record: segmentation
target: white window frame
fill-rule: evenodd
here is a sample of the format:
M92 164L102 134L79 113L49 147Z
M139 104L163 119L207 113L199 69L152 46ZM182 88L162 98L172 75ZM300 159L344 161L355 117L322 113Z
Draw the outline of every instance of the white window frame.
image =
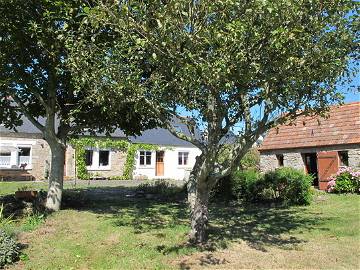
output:
M98 152L99 157L97 163L99 169L102 170L110 170L111 168L111 150L107 149L99 149ZM108 155L108 165L100 165L100 152L105 152L106 150L109 154Z
M148 167L152 167L154 166L153 161L153 151L145 150L139 150L138 153L138 163L139 167L143 167L141 168ZM150 164L146 164L146 155L147 157L146 153L150 153ZM144 152L144 164L141 164L140 161L141 152Z
M93 152L92 161L92 165L90 166L86 166L87 170L90 171L102 171L111 170L112 160L112 153L111 149L107 149L91 148L86 148L86 150L92 150ZM99 161L99 157L100 151L108 151L109 153L109 164L105 166L100 166Z
M190 156L190 152L185 150L180 150L179 152L178 150L177 159L177 165L180 167L187 167L191 166L189 164ZM187 164L184 164L185 156L184 154L187 154ZM181 164L179 164L179 160L181 154Z
M32 157L33 147L30 145L17 145L18 151L17 150L16 162L18 167L20 168L20 165L18 161L19 161L19 151L20 149L18 148L30 148L29 163L25 168L25 170L28 169L32 169Z
M35 142L31 141L27 142L27 141L15 141L4 140L0 146L0 150L2 146L3 147L10 147L14 148L10 153L10 165L6 166L1 166L0 168L20 168L19 159L19 148L30 148L29 165L28 163L24 170L28 170L32 169L33 144L34 146Z
M92 149L86 148L85 151L85 155L86 155L86 151L92 151L91 164L92 165L88 165L84 164L86 165L87 169L89 169L93 166L94 162L94 149ZM86 157L85 158L85 162L86 164Z

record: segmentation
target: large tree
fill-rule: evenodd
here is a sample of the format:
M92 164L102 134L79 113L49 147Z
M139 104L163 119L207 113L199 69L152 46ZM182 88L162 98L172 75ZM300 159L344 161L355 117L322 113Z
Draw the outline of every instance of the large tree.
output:
M79 70L90 83L97 84L99 80L116 84L126 78L128 89L141 89L147 92L146 103L150 105L164 125L176 136L192 143L201 149L202 153L197 159L188 183L189 199L191 207L191 228L190 239L195 243L205 243L208 218L209 193L219 179L230 174L259 136L271 128L305 114L323 114L329 105L338 103L342 99L336 87L351 77L351 62L358 56L357 45L358 35L357 2L347 0L283 0L263 1L231 0L169 1L154 1L102 1L98 7L89 11L82 26L84 32L105 27L109 30L109 38L120 37L113 47L99 47L95 49L101 52L107 51L107 69L97 70L100 58L74 58L74 64L84 67ZM232 131L237 135L226 163L222 163L218 156L223 150L226 137ZM188 126L190 133L182 132L172 126L168 115L178 117ZM93 47L91 42L80 41L74 45L74 52ZM199 127L204 134L200 139L193 131ZM124 63L130 67L122 72ZM114 95L113 102L119 99Z
M67 1L37 0L24 1L18 0L1 0L0 6L0 120L6 127L16 129L22 122L22 115L41 131L51 150L51 166L49 180L49 187L46 206L52 210L59 210L61 202L64 170L64 155L68 137L77 134L82 133L85 129L91 131L110 131L119 126L128 134L138 133L144 128L151 126L157 122L147 113L142 113L146 108L137 102L140 100L138 92L125 93L115 106L111 103L106 106L99 105L99 98L104 103L111 98L111 91L106 86L99 83L95 85L85 84L77 88L77 81L83 79L77 77L76 73L70 71L74 68L69 61L69 51L71 51L71 41L75 39L91 39L92 36L86 36L79 29L84 15L89 8L94 8L94 3L90 1L71 0ZM93 42L94 46L102 44L101 33L98 33L97 40ZM119 88L111 87L112 91L121 92ZM107 34L106 42L111 42Z

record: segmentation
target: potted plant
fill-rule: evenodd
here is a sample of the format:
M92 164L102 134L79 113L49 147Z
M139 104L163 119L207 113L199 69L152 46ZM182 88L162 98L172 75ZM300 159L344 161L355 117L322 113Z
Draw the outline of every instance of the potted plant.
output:
M26 200L30 200L35 199L38 193L38 191L32 190L31 191L31 187L27 186L24 186L20 188L15 192L15 198L20 199Z

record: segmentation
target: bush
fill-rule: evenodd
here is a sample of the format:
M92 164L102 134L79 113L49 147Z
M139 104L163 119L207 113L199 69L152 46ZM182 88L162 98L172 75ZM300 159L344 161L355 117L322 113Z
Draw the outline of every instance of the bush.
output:
M355 171L350 167L342 167L336 174L330 177L327 187L327 191L329 192L344 193L353 193L357 192L360 193L360 173L359 171Z
M283 167L285 168L279 168L272 172L265 174L265 183L270 186L273 190L275 194L275 198L286 202L290 204L301 205L305 205L310 204L312 197L311 188L311 184L313 180L311 175L306 174L302 171L291 168Z
M259 167L260 161L260 155L259 151L256 148L252 148L247 152L241 160L240 165L243 170L246 170L250 169L254 170L258 170L260 166Z
M238 171L232 175L232 194L238 199L243 199L247 201L283 202L288 204L303 205L310 204L312 197L311 189L312 177L300 171L290 168L281 168L274 171L271 171L263 175L254 170Z
M19 246L13 238L7 235L4 231L0 230L0 268L4 267L5 265L10 264L14 262L19 259L20 252L20 248Z
M185 192L186 188L185 186L181 186L181 187L174 184L172 184L165 180L156 180L155 182L142 184L136 187L136 191L139 192L146 194L151 194L158 195L162 197L169 198L175 197L179 195L183 195Z
M260 173L253 169L248 170L240 171L235 172L232 176L231 181L231 190L234 197L238 199L243 199L247 201L255 201L261 198L260 194L263 188L263 178Z

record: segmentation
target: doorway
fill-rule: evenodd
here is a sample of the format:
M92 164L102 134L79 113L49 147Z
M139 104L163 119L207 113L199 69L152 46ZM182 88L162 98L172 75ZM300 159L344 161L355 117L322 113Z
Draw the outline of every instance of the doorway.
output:
M314 179L313 182L313 186L314 186L318 187L319 185L318 173L317 158L317 154L315 153L306 153L304 154L303 154L306 171L308 174L312 175Z
M156 168L155 175L158 176L164 176L164 151L156 151Z

